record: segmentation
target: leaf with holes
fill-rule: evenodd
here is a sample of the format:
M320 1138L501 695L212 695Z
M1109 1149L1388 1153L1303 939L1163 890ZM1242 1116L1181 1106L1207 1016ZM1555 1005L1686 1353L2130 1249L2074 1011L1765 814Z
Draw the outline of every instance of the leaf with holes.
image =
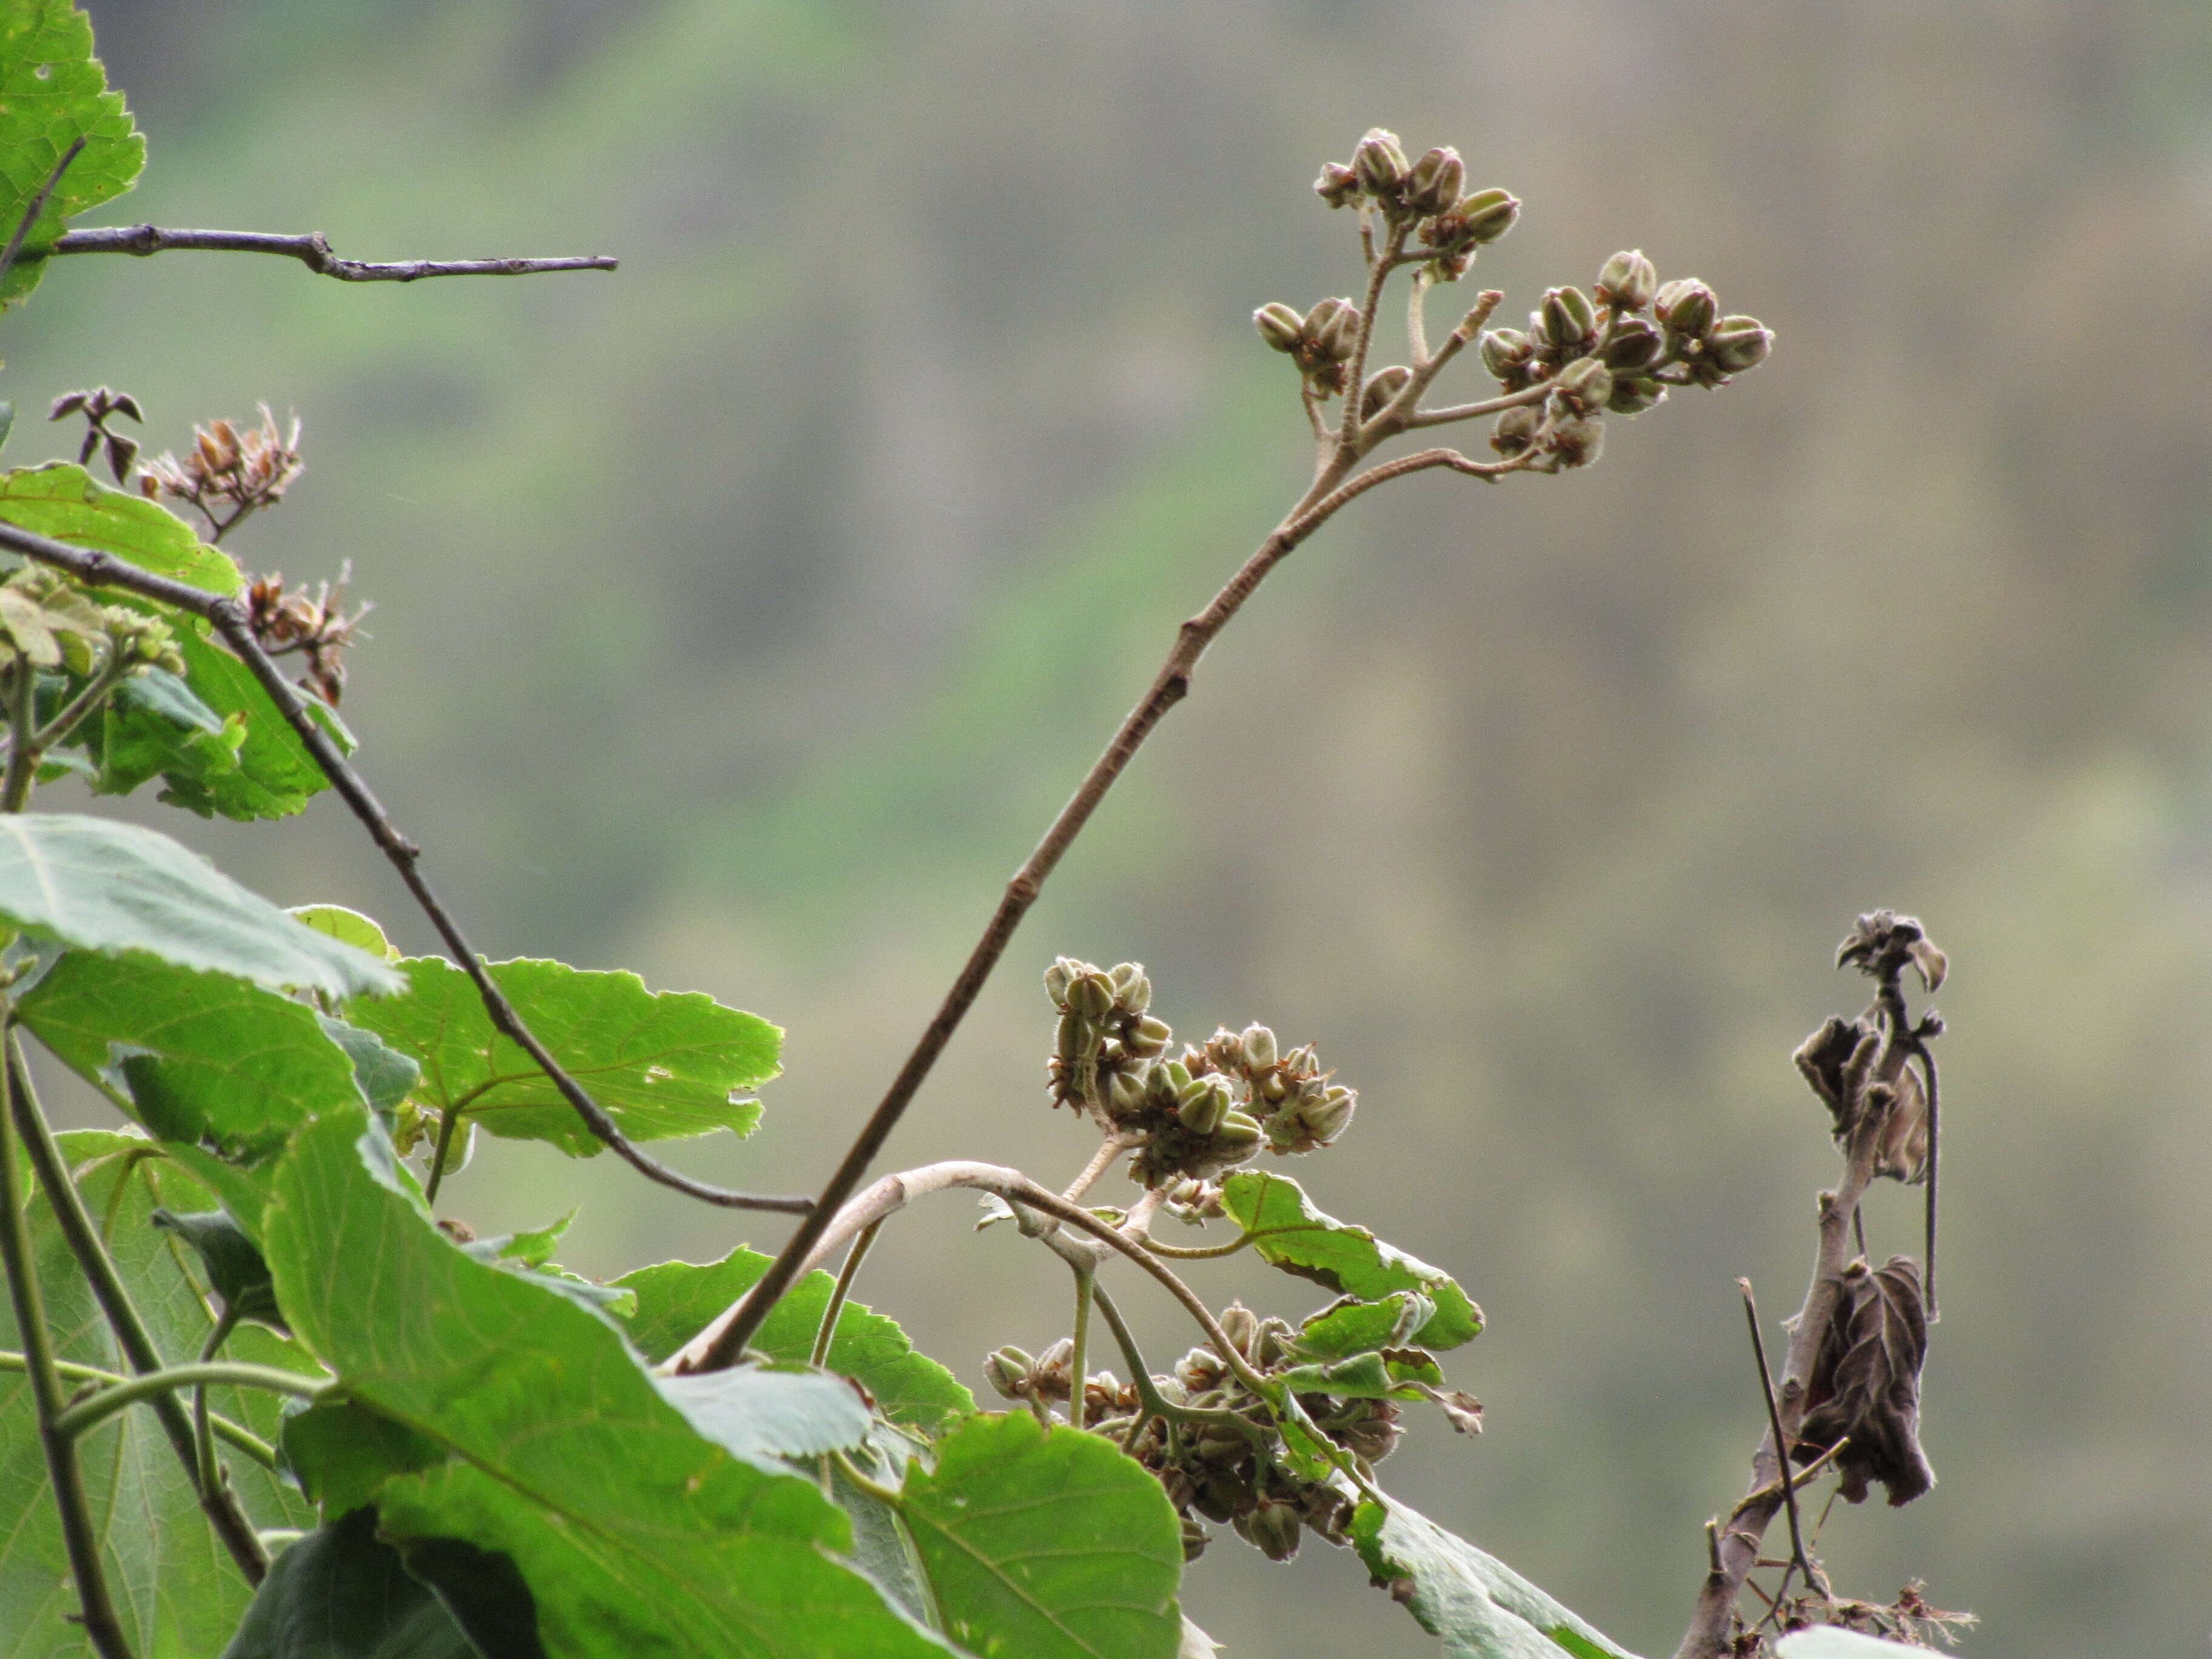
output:
M491 975L526 1023L633 1141L700 1135L723 1127L747 1135L759 1121L760 1104L741 1094L777 1075L781 1030L757 1016L723 1006L702 993L653 993L635 973L584 971L557 962L527 959L490 964ZM413 1098L440 1111L459 1110L496 1136L549 1141L576 1157L605 1150L527 1054L494 1028L474 985L458 967L441 957L403 958L407 994L390 1000L350 1005L345 1017L416 1060L423 1072Z
M1180 1523L1158 1481L1105 1439L1066 1426L1044 1427L1024 1413L975 1416L941 1442L934 1470L911 1469L898 1505L951 1636L969 1651L988 1659L1174 1659L1182 1644L1182 1621L1176 1599L1182 1564Z

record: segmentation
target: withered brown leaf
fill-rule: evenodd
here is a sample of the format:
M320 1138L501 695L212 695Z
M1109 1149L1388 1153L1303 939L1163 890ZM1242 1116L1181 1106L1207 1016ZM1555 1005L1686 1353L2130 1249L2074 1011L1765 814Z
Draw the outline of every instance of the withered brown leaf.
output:
M1840 1297L1821 1345L1808 1388L1808 1409L1800 1425L1793 1455L1799 1462L1810 1462L1845 1436L1850 1443L1837 1458L1843 1497L1856 1504L1866 1498L1870 1480L1881 1480L1893 1507L1905 1504L1929 1491L1936 1478L1919 1443L1920 1383L1928 1334L1920 1263L1909 1256L1895 1255L1878 1271L1859 1259L1845 1268Z

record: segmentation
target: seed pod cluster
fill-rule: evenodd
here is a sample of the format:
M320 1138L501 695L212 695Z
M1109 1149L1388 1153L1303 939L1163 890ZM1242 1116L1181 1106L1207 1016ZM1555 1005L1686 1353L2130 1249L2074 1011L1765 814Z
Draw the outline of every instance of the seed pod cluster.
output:
M1123 963L1109 970L1061 957L1045 972L1045 988L1060 1015L1048 1072L1053 1104L1068 1103L1080 1112L1091 1104L1104 1107L1115 1078L1129 1066L1163 1053L1173 1036L1169 1026L1148 1014L1152 989L1140 963Z
M1363 314L1349 298L1332 297L1320 301L1304 316L1289 305L1274 301L1255 311L1254 322L1264 342L1273 349L1291 356L1315 395L1325 398L1346 390L1346 365L1354 353Z

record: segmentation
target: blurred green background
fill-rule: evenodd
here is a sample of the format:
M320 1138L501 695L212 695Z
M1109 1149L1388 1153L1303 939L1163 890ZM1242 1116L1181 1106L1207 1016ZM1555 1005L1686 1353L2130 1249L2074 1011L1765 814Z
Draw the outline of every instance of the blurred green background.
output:
M1041 1092L1051 1023L1036 975L1054 953L1144 960L1184 1035L1263 1018L1363 1091L1354 1133L1297 1171L1322 1203L1458 1273L1492 1319L1453 1373L1490 1411L1479 1443L1419 1424L1388 1481L1635 1647L1671 1651L1702 1571L1701 1522L1738 1493L1761 1416L1732 1279L1748 1273L1775 1317L1797 1304L1832 1153L1790 1050L1863 990L1826 964L1858 909L1912 910L1949 951L1944 1315L1929 1359L1925 1440L1942 1484L1905 1512L1838 1510L1821 1540L1842 1588L1885 1599L1910 1577L1984 1619L1970 1653L2203 1652L2212 1518L2205 1081L2212 1059L2212 500L2203 416L2212 377L2212 17L2200 3L1541 3L933 0L89 0L103 53L152 141L145 182L105 220L326 232L351 257L612 252L621 273L362 289L246 258L70 261L5 328L18 463L46 454L35 415L59 391L106 381L146 401L155 450L263 398L305 421L308 477L233 544L251 567L353 581L377 606L345 705L368 774L489 953L551 955L715 994L788 1026L787 1070L754 1141L683 1148L688 1168L765 1188L813 1185L897 1064L1012 871L1194 610L1295 495L1310 453L1289 372L1251 334L1252 307L1349 288L1352 224L1310 194L1315 170L1380 122L1525 198L1522 224L1476 269L1518 308L1632 245L1778 331L1768 368L1615 428L1593 473L1498 488L1425 477L1360 503L1270 582L1069 860L889 1156L988 1156L1064 1182L1090 1147ZM1045 1346L1066 1321L1064 1273L951 1198L902 1219L860 1285L973 1382L992 1345ZM567 1255L588 1272L781 1237L588 1164L499 1143L447 1191L482 1230L584 1209ZM1314 1545L1286 1571L1224 1535L1192 1575L1189 1608L1237 1656L1433 1652L1346 1554ZM296 827L169 825L282 902L350 902L427 947L396 884L327 796ZM1316 1293L1237 1261L1203 1282L1296 1316ZM1875 1249L1915 1249L1914 1194L1877 1194ZM1188 1339L1152 1296L1128 1287L1163 1365Z

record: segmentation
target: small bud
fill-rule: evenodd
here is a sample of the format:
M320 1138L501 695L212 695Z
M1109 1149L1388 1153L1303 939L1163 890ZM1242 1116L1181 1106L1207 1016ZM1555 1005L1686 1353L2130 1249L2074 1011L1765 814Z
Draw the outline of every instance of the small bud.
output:
M1352 356L1362 320L1362 313L1348 299L1323 300L1307 318L1305 337L1316 356L1326 362L1344 362Z
M1257 1120L1241 1111L1231 1110L1220 1121L1212 1136L1208 1152L1211 1156L1231 1162L1241 1161L1256 1150L1262 1136L1261 1126Z
M1744 373L1762 364L1770 354L1774 336L1754 318L1739 315L1722 317L1716 325L1707 343L1712 362L1725 374Z
M1560 374L1556 383L1559 394L1577 413L1587 414L1602 408L1613 390L1613 377L1603 363L1595 357L1583 357L1569 365Z
M1134 1116L1143 1109L1148 1096L1149 1068L1140 1070L1125 1069L1114 1073L1109 1090L1109 1109L1117 1121Z
M1369 378L1363 393L1361 410L1361 420L1370 420L1382 411L1412 380L1412 370L1404 365L1393 365L1379 370Z
M1702 340L1712 327L1717 316L1717 301L1711 289L1695 277L1671 281L1659 290L1655 302L1657 313L1670 336L1689 340Z
M1607 261L1595 283L1597 299L1617 313L1641 312L1652 302L1658 284L1653 263L1638 250L1621 251Z
M1047 969L1044 975L1044 987L1049 999L1057 1006L1065 1011L1071 983L1079 966L1069 958L1061 956Z
M1254 322L1263 341L1273 349L1286 353L1294 351L1306 321L1293 307L1281 302L1270 302L1254 312Z
M1213 1139L1229 1114L1232 1102L1226 1086L1218 1079L1206 1079L1194 1084L1185 1097L1179 1100L1177 1116L1183 1127L1198 1137Z
M1408 174L1406 198L1408 212L1423 217L1443 214L1457 204L1464 182L1464 166L1455 149L1443 148L1428 150L1413 164Z
M1172 1029L1164 1022L1148 1015L1138 1019L1124 1041L1125 1047L1129 1054L1139 1059L1149 1059L1162 1054L1172 1038Z
M1371 129L1364 135L1355 150L1352 165L1360 187L1376 198L1395 198L1406 181L1409 170L1407 159L1395 135L1380 128Z
M1641 370L1653 365L1663 353L1663 343L1658 330L1643 318L1631 317L1614 323L1601 354L1607 368L1617 372Z
M1533 406L1522 405L1503 411L1495 425L1490 441L1492 448L1502 457L1510 458L1524 453L1534 441L1540 425L1540 416Z
M987 1357L984 1368L987 1378L992 1387L1001 1397L1010 1400L1020 1399L1025 1394L1035 1363L1032 1356L1018 1347L1009 1346L995 1351Z
M1451 212L1465 226L1464 234L1474 243L1486 244L1499 239L1511 228L1518 216L1522 203L1503 189L1489 188L1462 199Z
M1612 395L1606 406L1609 412L1633 417L1666 400L1668 394L1665 385L1654 377L1617 377Z
M1358 198L1359 192L1358 177L1352 168L1338 163L1325 163L1314 185L1315 190L1332 209L1340 208Z
M1222 1329L1239 1354L1249 1358L1261 1334L1261 1320L1255 1313L1238 1302L1232 1304L1219 1315L1218 1321Z
M1480 338L1479 351L1485 368L1495 378L1504 380L1530 361L1535 349L1528 334L1515 329L1504 328L1485 332Z
M1582 355L1583 343L1590 339L1595 333L1595 313L1589 300L1579 289L1570 285L1547 290L1544 297L1541 314L1546 332L1554 348L1571 356Z
M1255 1023L1245 1028L1240 1037L1247 1066L1255 1073L1274 1066L1279 1057L1275 1034L1265 1025Z
M1301 1101L1297 1114L1315 1142L1328 1145L1340 1137L1352 1121L1357 1105L1356 1091L1342 1086L1332 1086L1318 1102Z
M1077 976L1070 985L1069 1006L1072 1012L1093 1023L1103 1019L1113 1011L1114 995L1112 985L1105 975L1094 969Z
M1598 459L1602 448L1603 426L1601 419L1577 416L1560 422L1554 427L1549 442L1550 451L1558 456L1563 467L1576 468L1590 465Z
M1133 988L1141 981L1146 994L1145 1000L1148 1003L1150 986L1140 963L1123 963L1115 966L1108 975L1116 1005L1129 1012L1142 1012L1142 1008L1133 1004L1131 999Z

